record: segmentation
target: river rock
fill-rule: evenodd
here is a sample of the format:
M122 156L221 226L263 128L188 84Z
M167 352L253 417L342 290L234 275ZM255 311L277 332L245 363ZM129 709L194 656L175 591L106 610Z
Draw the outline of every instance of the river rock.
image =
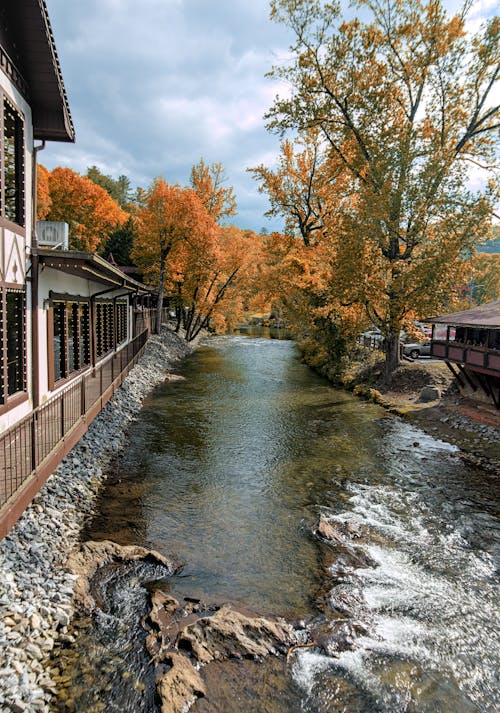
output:
M188 657L178 653L170 652L164 661L172 667L159 677L156 684L156 690L161 702L161 713L182 713L187 710L196 698L206 695L205 685L199 673L194 667Z
M419 396L418 401L422 403L426 403L434 401L440 399L441 395L441 391L437 386L431 385L426 385L421 391Z
M328 655L333 657L338 656L341 652L353 649L359 636L367 633L367 629L361 624L350 619L341 618L332 621L324 622L313 628L310 633L314 643Z
M321 514L315 529L315 534L320 537L327 540L331 541L335 541L342 542L342 537L338 529L334 526L332 522L328 521L325 516Z
M217 659L251 657L255 658L264 657L271 653L286 652L289 646L297 643L298 639L291 625L283 621L274 621L260 617L252 617L232 609L229 605L225 605L211 616L199 618L196 622L185 627L178 637L176 643L178 648L190 652L201 664Z
M155 590L151 595L151 609L149 614L149 618L153 624L157 625L161 629L165 624L165 615L171 617L179 608L179 602L173 597L160 590Z
M66 565L71 572L78 576L74 589L73 598L75 605L86 611L90 611L95 608L95 602L90 592L90 582L97 569L107 564L115 562L140 561L150 562L164 566L168 574L172 574L178 570L182 564L178 561L164 556L158 552L134 545L122 546L108 540L99 542L87 541L69 555Z

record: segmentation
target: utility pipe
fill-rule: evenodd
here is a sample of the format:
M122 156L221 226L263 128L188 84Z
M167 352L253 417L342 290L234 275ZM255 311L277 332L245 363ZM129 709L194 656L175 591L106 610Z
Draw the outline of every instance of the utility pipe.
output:
M39 299L39 281L38 277L39 261L38 256L35 249L37 245L36 225L37 219L37 154L45 148L45 140L39 146L33 146L32 169L32 188L31 239L30 251L31 263L31 376L32 408L35 409L39 406L40 400L39 371L39 317L38 313Z

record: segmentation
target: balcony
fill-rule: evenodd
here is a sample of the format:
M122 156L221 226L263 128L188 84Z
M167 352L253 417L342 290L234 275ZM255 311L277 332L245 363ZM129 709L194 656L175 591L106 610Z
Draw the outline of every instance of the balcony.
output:
M472 370L487 374L494 376L500 376L500 350L477 345L472 345L455 341L433 340L431 344L431 356L451 362L462 364Z

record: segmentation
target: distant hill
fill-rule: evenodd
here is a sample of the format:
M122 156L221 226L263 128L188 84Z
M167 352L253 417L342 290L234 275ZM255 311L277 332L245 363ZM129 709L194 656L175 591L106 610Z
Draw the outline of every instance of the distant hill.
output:
M500 238L496 238L485 243L477 248L478 252L488 253L492 254L493 253L500 253Z
M494 230L495 237L492 239L477 247L478 252L489 253L500 253L500 229L496 225L493 230Z

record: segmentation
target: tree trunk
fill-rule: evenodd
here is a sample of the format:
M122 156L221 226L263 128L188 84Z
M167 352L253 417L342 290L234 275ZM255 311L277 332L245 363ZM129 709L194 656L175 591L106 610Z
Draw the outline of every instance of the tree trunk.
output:
M385 352L386 356L385 365L385 381L388 385L391 381L393 372L397 369L400 363L400 330L398 329L397 331L389 333L385 340Z
M156 326L155 333L159 334L161 330L161 323L163 303L164 287L164 281L166 258L166 251L162 250L160 257L160 271L158 291L158 300L156 312Z

